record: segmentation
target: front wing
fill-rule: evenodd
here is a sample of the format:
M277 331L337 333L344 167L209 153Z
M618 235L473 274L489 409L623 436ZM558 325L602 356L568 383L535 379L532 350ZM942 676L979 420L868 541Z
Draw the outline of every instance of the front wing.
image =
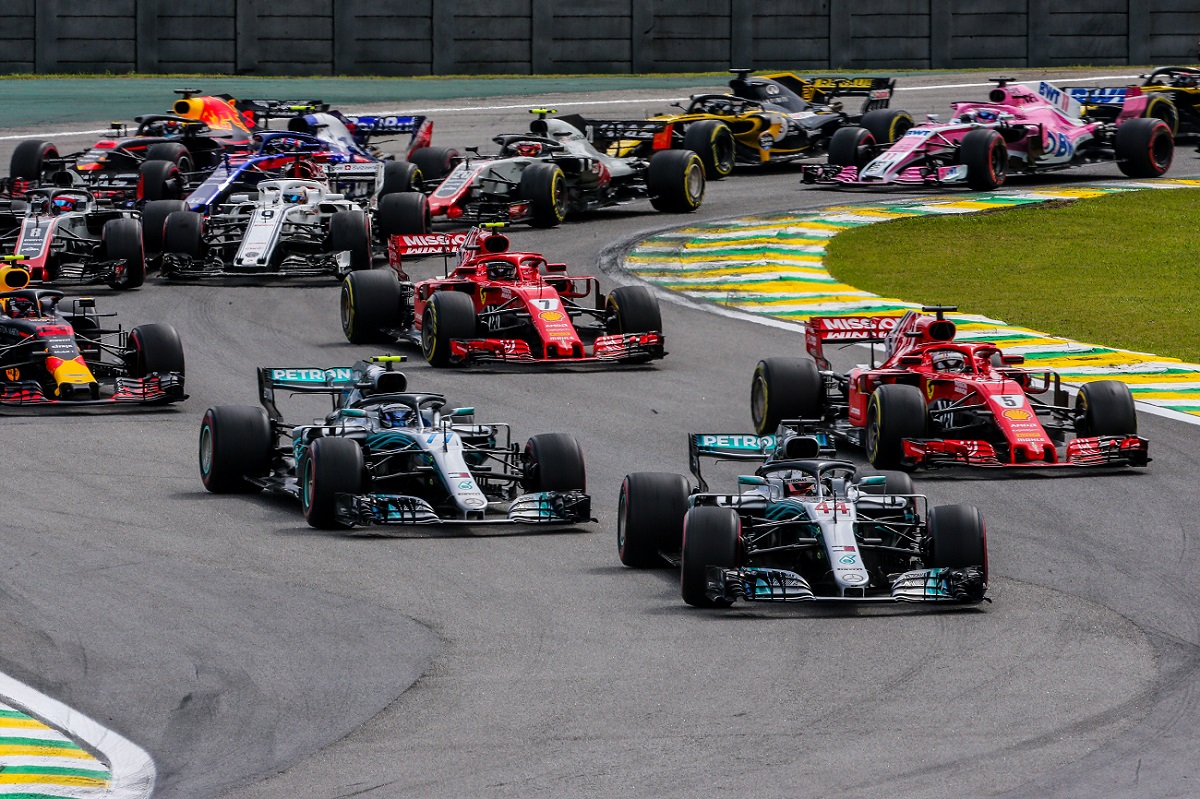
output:
M164 374L153 373L143 378L119 377L115 379L115 391L109 396L96 399L66 400L47 396L41 384L36 381L23 381L0 385L0 406L55 407L138 405L161 405L184 401L188 396L184 391L184 374L172 372Z
M706 571L707 584L706 594L710 600L729 602L740 599L746 601L790 602L808 601L819 602L837 601L860 602L941 602L976 603L984 601L987 585L981 567L917 569L892 577L889 592L869 596L864 589L860 594L818 595L803 576L788 570L757 567L749 567L730 569L710 565Z
M859 168L852 166L840 166L829 164L805 165L801 167L802 182L809 184L836 184L859 187L877 187L898 184L902 185L935 186L962 183L967 179L967 169L965 165L956 165L933 167L909 167L884 179L864 180L859 178Z
M535 355L526 341L517 339L470 339L454 340L450 342L451 361L455 363L498 362L525 364L593 364L639 362L663 358L666 354L664 336L660 333L651 333L602 335L594 340L591 355L546 358Z
M1011 463L1001 461L992 445L983 440L925 439L904 439L902 461L907 465L930 468L950 466L964 466L988 468L1047 468L1070 467L1145 466L1149 463L1148 440L1138 436L1101 436L1076 438L1068 442L1062 459L1054 462L1034 461Z
M510 505L502 518L486 518L481 508L478 518L467 519L442 517L425 499L408 495L382 494L337 494L337 517L340 522L352 526L389 525L433 525L470 526L508 524L547 525L569 525L593 521L590 511L590 496L579 491L529 493L518 496Z

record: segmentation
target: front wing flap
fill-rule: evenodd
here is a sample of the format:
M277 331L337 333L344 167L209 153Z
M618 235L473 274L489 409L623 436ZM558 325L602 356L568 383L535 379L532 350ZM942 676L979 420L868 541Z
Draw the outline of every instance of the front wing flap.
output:
M664 337L660 332L644 333L616 334L600 336L595 339L591 356L538 357L526 341L517 339L459 339L450 341L451 361L455 363L498 362L525 364L597 364L660 359L666 355Z
M1044 468L1067 467L1146 466L1151 460L1148 455L1148 440L1139 436L1104 436L1076 438L1067 443L1064 457L1057 461L1028 461L1012 463L1001 461L992 443L980 440L932 439L904 439L902 461L907 465L925 467L964 466L990 468Z
M337 517L342 523L353 526L388 525L429 525L474 526L505 524L546 525L568 525L594 521L590 512L590 496L580 491L562 491L538 492L520 495L511 503L503 517L485 517L483 509L479 510L477 518L447 518L442 516L424 499L408 495L384 494L337 494Z
M95 399L63 400L46 394L42 385L36 381L21 381L0 386L0 406L56 407L136 405L151 405L168 404L185 400L188 396L184 391L184 374L175 372L163 374L153 373L143 378L119 377L115 378L115 391L109 396Z
M822 601L881 602L944 602L979 603L985 600L986 582L982 567L916 569L893 577L889 595L867 595L863 593L850 595L832 596L815 594L810 583L801 575L784 569L749 567L730 569L710 565L706 570L706 596L713 601L732 601L736 600L777 602Z

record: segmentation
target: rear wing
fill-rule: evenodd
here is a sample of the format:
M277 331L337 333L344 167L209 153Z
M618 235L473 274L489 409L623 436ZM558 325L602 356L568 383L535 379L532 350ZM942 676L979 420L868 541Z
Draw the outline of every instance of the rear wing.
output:
M343 120L359 145L366 145L372 137L410 135L409 145L406 152L406 157L410 157L415 150L430 146L432 142L433 122L424 116L419 115L399 116L395 115L373 116L362 115L356 116L346 115Z
M357 390L365 392L383 393L402 392L407 388L407 377L401 372L392 370L393 364L405 361L407 356L374 356L367 360L357 362L351 366L325 368L319 367L258 367L257 372L260 401L273 421L283 421L275 402L277 389L292 394L324 394L332 396L336 400L337 396Z
M290 118L303 114L325 112L329 111L329 105L319 100L244 99L235 101L235 107L245 115L249 115L257 126L269 127L269 120Z
M704 457L714 461L749 461L763 463L774 458L796 458L833 457L836 453L836 447L827 433L818 429L816 420L789 420L781 423L777 434L760 436L748 434L720 433L688 433L689 469L696 478L701 492L708 492L708 486L702 475L701 462Z
M866 97L861 113L889 107L891 98L895 90L896 79L882 76L845 77L841 76L815 76L803 78L791 73L759 74L758 77L775 81L787 87L809 102L816 104L828 104L837 97Z
M851 317L816 317L809 319L805 326L806 349L821 370L829 370L831 366L823 351L824 342L847 343L884 343L889 332L893 330L901 319L894 316L853 316Z
M389 262L394 262L392 258L414 257L438 255L446 256L459 253L471 233L440 233L401 235L390 236L388 243Z
M1128 91L1128 87L1068 87L1063 89L1066 94L1081 105L1111 105L1120 106L1124 104Z

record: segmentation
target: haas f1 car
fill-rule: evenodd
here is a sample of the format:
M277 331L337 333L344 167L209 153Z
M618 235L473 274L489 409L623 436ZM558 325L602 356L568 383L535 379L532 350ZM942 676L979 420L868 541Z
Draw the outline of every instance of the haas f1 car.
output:
M788 72L751 77L751 70L735 69L730 94L694 94L686 107L680 105L681 113L627 121L563 118L585 129L598 148L613 155L649 158L658 151L683 148L697 152L704 164L707 178L717 180L731 174L735 166L751 166L791 162L824 154L835 131L850 124L868 129L877 142L891 143L915 124L908 112L888 108L896 80L882 77L800 77ZM858 95L865 98L857 113L846 113L841 98Z
M464 237L435 234L393 237L389 243L389 259L393 269L352 272L342 286L341 317L344 334L353 343L366 343L383 337L418 342L428 363L436 367L485 361L552 364L641 363L665 356L661 319L656 297L644 286L622 286L604 296L595 277L566 276L566 264L551 264L539 253L509 251L509 237L477 227ZM414 254L448 254L457 251L457 266L444 277L410 283L401 263L402 256Z
M806 344L815 361L797 358L769 358L759 362L752 381L751 408L755 430L764 435L788 419L813 420L836 439L864 448L871 463L878 468L905 469L948 466L997 467L1145 466L1149 462L1147 440L1138 436L1135 404L1128 386L1118 381L1104 380L1084 384L1071 405L1056 372L1023 368L1024 356L1004 354L992 343L955 341L955 324L943 316L954 307L924 308L936 316L910 311L903 317L812 318L807 324ZM824 353L825 343L857 343L883 344L883 364L834 373Z
M60 307L65 298L61 291L25 287L29 274L20 268L0 268L0 283L6 290L0 292L0 405L43 407L149 404L167 404L184 400L184 352L176 331L167 324L145 324L128 331L106 327L103 318L116 315L96 312L93 298L73 298L68 312Z
M951 123L940 123L934 114L928 123L911 128L896 143L885 149L867 128L849 126L838 131L830 142L828 164L802 167L803 181L858 186L901 184L936 186L963 183L978 191L994 190L1005 183L1010 173L1032 174L1113 159L1123 174L1137 179L1163 176L1173 161L1174 142L1169 125L1152 115L1147 96L1128 96L1112 121L1084 118L1079 102L1049 83L1040 82L1036 92L1000 77L987 102L954 102Z
M972 505L952 505L929 508L925 496L916 494L908 475L896 471L862 476L851 463L820 458L832 453L828 438L798 423L782 426L773 435L693 434L688 437L691 470L698 485L694 490L684 475L664 473L627 474L621 488L618 513L618 555L625 565L639 569L671 565L681 568L681 596L690 606L727 607L734 602L873 601L979 603L985 599L988 576L986 536L982 514ZM755 473L738 477L736 491L712 492L701 474L701 458L758 463Z
M511 441L511 428L505 423L476 424L473 408L447 409L443 395L409 392L405 376L391 367L403 357L390 356L339 368L259 368L260 406L217 406L206 411L200 430L199 455L201 478L207 490L217 493L247 492L265 489L299 498L307 523L318 528L347 528L362 525L483 525L487 524L572 525L591 521L583 457L577 440L566 434L534 434L521 449ZM276 392L330 394L334 406L327 416L310 424L286 423L275 404Z
M389 225L388 233L414 234L427 233L432 219L467 222L526 222L539 227L555 227L571 213L579 213L647 198L656 210L675 213L693 212L701 205L706 185L704 168L699 156L687 149L655 153L650 159L612 156L598 151L579 128L563 119L547 118L550 110L534 109L538 116L531 124L529 132L497 135L493 140L502 148L496 156L471 156L461 162L426 197L420 194L398 195L387 203L395 208L380 211L398 219L395 226Z

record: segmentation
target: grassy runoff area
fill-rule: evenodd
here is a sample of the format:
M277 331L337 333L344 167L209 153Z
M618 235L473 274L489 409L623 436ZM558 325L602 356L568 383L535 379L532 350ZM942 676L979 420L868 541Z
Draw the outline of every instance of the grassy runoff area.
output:
M1033 205L991 213L905 219L853 229L834 237L826 254L826 267L839 280L879 295L928 304L957 305L962 312L979 314L1082 342L1176 357L1200 364L1200 241L1192 224L1200 198L1200 189L1140 190L1060 205Z

